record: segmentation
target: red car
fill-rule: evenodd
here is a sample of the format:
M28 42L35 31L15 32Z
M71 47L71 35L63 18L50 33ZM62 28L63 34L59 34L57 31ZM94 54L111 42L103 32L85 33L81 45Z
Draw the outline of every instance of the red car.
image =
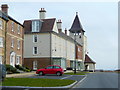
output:
M61 76L64 72L64 70L58 65L50 65L45 68L43 69L38 69L36 72L36 74L42 75L49 74L56 74L57 76Z

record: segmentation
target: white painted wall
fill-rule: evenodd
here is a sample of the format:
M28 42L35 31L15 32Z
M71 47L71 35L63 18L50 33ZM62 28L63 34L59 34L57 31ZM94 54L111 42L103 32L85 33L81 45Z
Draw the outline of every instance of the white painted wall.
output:
M48 33L41 33L36 35L38 35L38 42L34 43L33 40L33 35L35 34L25 34L24 37L24 58L40 57L50 57L50 34ZM38 47L38 54L37 55L33 55L33 47L36 47L34 46Z
M83 60L85 60L85 55L87 52L87 37L85 35L81 35L81 37L80 39L80 35L76 34L76 41L83 46ZM74 33L71 33L70 31L69 36L72 37L74 40L75 38Z
M63 57L68 59L69 60L74 60L75 58L75 44L65 39L54 34L52 34L52 57ZM56 52L55 50L56 48Z
M95 64L89 63L84 64L89 66L88 67L87 69L89 70L93 70L94 72L95 68Z
M58 29L56 19L54 23L53 30L54 32L58 33Z

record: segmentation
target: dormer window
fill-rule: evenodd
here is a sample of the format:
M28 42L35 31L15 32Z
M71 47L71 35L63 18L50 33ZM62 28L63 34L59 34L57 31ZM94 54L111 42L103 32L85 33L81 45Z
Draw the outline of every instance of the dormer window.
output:
M32 23L32 32L39 32L40 28L40 21L38 20L33 20Z

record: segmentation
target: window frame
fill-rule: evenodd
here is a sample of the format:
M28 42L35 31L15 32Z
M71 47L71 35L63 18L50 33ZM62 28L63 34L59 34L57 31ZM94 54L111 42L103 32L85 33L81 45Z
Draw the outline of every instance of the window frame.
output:
M0 20L0 29L3 29L3 22L4 21Z
M0 47L3 47L3 37L0 37Z
M17 56L16 59L16 65L19 65L20 63L20 56Z
M11 46L13 49L14 45L14 38L12 36L11 41Z
M33 55L37 55L38 53L38 47L34 47L33 48ZM34 49L36 48L36 50ZM35 54L35 52L36 52L36 53Z
M33 35L33 43L37 43L38 41L38 35Z
M20 34L20 32L21 28L19 24L18 23L17 30L18 34Z
M20 40L17 40L17 49L20 49Z
M14 26L15 24L12 20L12 22L11 25L12 23L11 27L11 31L14 32Z
M39 32L40 28L40 21L38 20L33 20L32 23L32 32Z
M2 61L3 57L4 56L0 55L0 64L2 64Z

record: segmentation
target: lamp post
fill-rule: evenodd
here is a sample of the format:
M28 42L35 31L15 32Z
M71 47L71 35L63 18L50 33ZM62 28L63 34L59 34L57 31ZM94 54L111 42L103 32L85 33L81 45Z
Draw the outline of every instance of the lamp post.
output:
M75 48L75 61L74 70L74 74L76 74L76 30L75 33L74 37L75 39L74 38Z

